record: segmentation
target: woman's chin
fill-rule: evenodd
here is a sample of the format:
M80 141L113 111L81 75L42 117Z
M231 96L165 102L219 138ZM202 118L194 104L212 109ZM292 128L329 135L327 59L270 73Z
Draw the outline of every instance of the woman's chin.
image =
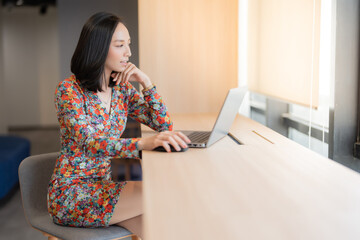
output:
M112 70L112 73L120 73L126 69L125 67L119 67L117 68Z
M119 66L121 67L117 68L116 72L117 70L117 72L121 72L125 70L126 68L126 66Z

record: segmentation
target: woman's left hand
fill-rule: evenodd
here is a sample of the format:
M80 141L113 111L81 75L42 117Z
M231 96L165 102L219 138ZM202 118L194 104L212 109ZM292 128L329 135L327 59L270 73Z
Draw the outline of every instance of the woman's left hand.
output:
M117 73L113 73L112 76L114 78L113 81L116 81L116 85L117 85L121 83L125 83L129 81L132 81L140 83L143 87L144 89L149 87L152 84L149 77L132 63L128 62L124 71Z

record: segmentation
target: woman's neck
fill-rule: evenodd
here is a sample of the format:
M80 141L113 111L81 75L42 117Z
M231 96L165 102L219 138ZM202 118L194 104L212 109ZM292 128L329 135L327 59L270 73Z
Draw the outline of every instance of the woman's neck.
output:
M112 73L105 70L105 79L103 79L101 87L104 92L107 92L108 91L110 87L109 88L110 74Z

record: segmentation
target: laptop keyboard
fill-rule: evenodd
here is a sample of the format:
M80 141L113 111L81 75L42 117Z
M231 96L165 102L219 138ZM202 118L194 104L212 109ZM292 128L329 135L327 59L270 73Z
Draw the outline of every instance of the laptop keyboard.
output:
M195 142L202 143L207 142L208 139L211 133L212 132L193 132L189 134L188 137L192 142L197 143Z

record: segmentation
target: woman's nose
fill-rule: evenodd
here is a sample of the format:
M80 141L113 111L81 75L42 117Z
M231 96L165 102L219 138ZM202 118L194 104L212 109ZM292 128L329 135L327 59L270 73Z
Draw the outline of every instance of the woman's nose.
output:
M127 50L125 54L128 58L129 57L133 54L131 54L131 50L129 46L128 45Z

